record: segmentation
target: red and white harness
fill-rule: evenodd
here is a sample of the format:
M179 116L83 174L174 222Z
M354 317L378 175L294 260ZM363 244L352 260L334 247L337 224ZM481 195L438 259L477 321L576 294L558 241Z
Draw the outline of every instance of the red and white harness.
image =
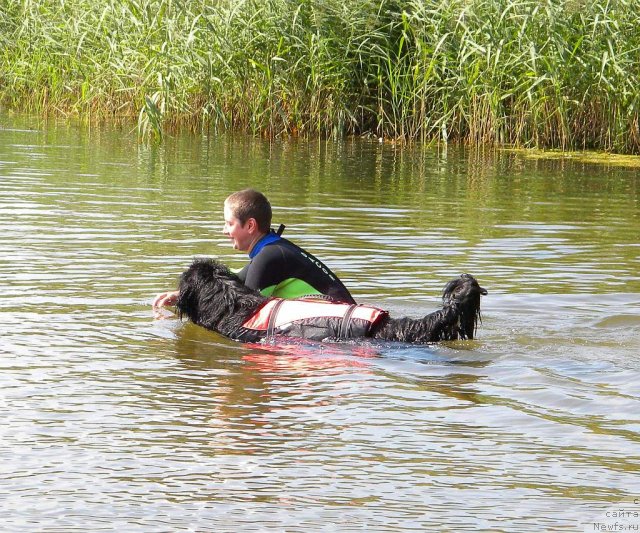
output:
M250 330L263 332L268 336L276 335L280 332L290 331L293 327L302 327L307 323L326 328L326 337L333 337L341 339L367 336L372 326L384 317L388 315L387 311L375 307L357 304L335 303L321 300L303 299L291 300L279 298L270 299L248 319L241 326Z

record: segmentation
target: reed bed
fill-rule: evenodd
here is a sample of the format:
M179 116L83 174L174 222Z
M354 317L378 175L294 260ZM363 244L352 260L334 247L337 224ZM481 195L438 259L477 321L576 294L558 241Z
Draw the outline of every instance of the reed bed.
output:
M640 104L640 11L633 0L201 0L4 0L0 5L0 102L4 108L45 114L76 115L92 120L137 120L140 135L160 139L165 132L181 128L243 131L271 137L286 135L341 137L355 134L407 140L448 140L568 149L593 149L640 154L639 108Z

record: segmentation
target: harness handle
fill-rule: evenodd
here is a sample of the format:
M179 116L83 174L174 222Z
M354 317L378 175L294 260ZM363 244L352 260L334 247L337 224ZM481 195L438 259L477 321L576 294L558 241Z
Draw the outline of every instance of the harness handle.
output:
M347 310L342 320L340 325L338 338L343 339L347 339L348 337L349 324L352 316L355 310L359 306L356 304L352 304Z
M275 327L277 315L279 311L280 307L281 307L285 300L283 299L279 299L274 306L270 314L268 322L267 331L267 338L274 336Z

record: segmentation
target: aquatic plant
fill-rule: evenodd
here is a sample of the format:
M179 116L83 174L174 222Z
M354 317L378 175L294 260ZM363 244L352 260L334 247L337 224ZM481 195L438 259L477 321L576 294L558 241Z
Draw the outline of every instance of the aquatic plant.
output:
M337 138L354 133L399 139L444 140L578 149L591 148L628 153L640 153L639 105L640 101L640 13L634 0L205 0L196 3L173 0L4 0L0 6L0 101L5 108L48 114L73 114L92 120L137 120L140 136L161 138L163 133L177 128L235 130L272 137L283 135L317 135Z

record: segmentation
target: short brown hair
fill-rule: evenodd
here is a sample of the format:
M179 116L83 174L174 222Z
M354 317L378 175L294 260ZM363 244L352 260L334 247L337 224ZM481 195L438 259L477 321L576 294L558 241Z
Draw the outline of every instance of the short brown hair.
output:
M261 193L253 189L245 189L234 193L227 197L225 203L231 210L234 216L244 225L248 219L253 218L256 220L259 230L266 233L270 230L272 215L272 211L271 206L267 198Z

